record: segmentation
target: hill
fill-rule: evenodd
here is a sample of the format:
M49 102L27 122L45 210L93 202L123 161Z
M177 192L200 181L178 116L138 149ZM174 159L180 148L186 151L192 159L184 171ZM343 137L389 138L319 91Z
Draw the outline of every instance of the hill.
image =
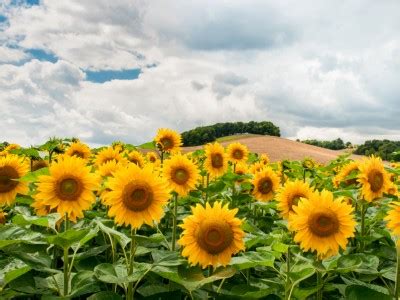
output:
M258 154L264 153L268 154L272 162L285 159L296 160L301 160L308 156L321 163L325 163L336 158L339 155L346 153L346 150L331 150L303 143L283 138L273 136L255 135L249 136L233 136L222 139L221 144L226 146L233 142L239 142L247 146L251 152L260 153ZM183 152L188 152L203 148L202 146L196 146L192 147L182 147ZM352 159L359 159L363 156L352 155Z

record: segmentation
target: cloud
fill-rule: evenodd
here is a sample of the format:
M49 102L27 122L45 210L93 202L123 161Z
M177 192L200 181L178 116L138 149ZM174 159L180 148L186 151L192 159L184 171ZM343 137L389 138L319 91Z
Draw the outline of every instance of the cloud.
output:
M48 136L77 136L92 144L103 144L119 139L136 144L151 140L158 127L169 127L182 131L198 126L227 121L270 120L280 126L283 136L302 139L311 138L328 139L339 137L357 142L371 137L400 139L396 132L400 129L399 113L400 41L397 30L400 25L400 3L396 1L337 2L333 1L294 3L290 1L188 1L178 0L173 2L116 0L60 1L43 0L36 6L1 4L0 13L8 19L0 24L0 100L4 113L0 126L8 129L3 135L4 139L26 144L43 142ZM87 81L88 77L84 72L119 72L129 69L141 69L138 78L133 80L109 80L96 83ZM46 53L39 61L39 53Z

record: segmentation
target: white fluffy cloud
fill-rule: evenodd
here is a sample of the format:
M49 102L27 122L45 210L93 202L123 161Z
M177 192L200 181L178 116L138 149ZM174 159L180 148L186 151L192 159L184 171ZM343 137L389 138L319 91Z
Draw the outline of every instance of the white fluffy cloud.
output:
M2 139L27 144L38 143L53 135L64 136L77 136L93 144L101 144L120 139L133 143L145 142L153 137L158 127L169 127L182 131L196 126L225 121L271 120L279 126L285 137L330 139L339 137L358 143L370 138L385 138L400 139L399 105L400 91L400 39L396 30L400 25L400 3L396 1L349 1L341 3L334 1L307 1L297 4L290 1L192 1L177 0L172 2L116 0L60 1L44 0L37 6L0 5L0 14L7 16L7 22L0 25L0 100L3 110L0 126L8 129L3 132ZM86 81L85 70L119 70L141 68L142 72L136 80L113 80L102 84ZM54 63L32 59L27 49L41 49L59 59Z

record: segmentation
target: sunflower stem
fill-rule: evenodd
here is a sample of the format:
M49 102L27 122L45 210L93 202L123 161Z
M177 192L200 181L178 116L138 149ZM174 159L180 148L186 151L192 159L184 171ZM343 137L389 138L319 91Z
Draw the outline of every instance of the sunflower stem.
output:
M306 176L306 169L304 169L303 172L303 182L305 182Z
M206 181L206 189L204 203L204 207L206 207L206 203L208 202L208 193L209 179L209 175L207 172Z
M323 292L322 285L321 287L322 281L322 273L317 268L316 272L317 270L317 285L318 289L317 294L317 300L322 300Z
M397 258L396 273L396 279L395 288L394 299L398 299L399 298L400 290L400 245L398 241L397 240L395 241L396 245Z
M175 251L176 237L177 218L177 204L178 194L176 193L174 193L174 204L173 221L173 225L172 238L172 242L171 247L172 251Z
M63 248L64 252L63 258L64 260L63 266L64 282L64 287L63 296L67 296L68 295L69 287L69 276L68 267L69 269L68 260L68 253L69 247L65 247ZM66 232L68 229L68 215L66 212L65 216L64 231Z
M288 246L286 262L286 269L287 267L286 274L286 278L285 295L285 300L290 299L291 286L290 273L291 266L290 263L290 257L291 253L290 250L290 246Z
M360 247L360 251L364 251L365 243L364 238L365 240L365 216L366 210L365 205L362 201L361 206L361 236Z
M135 239L136 233L136 228L131 230L131 239L130 254L129 265L128 276L132 275L133 271L133 267L134 259L136 248L136 243ZM127 295L126 299L133 300L133 282L129 282L128 288Z

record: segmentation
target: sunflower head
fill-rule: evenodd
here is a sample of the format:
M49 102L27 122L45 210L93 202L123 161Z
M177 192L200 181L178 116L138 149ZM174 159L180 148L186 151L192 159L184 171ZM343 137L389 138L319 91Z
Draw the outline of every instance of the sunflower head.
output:
M198 181L199 177L199 171L196 165L189 159L184 155L178 154L173 156L169 159L165 161L163 168L163 173L164 177L168 182L171 189L177 193L182 196L186 196L189 192L191 190L195 189L195 186Z
M35 201L32 205L36 210L43 210L44 208L48 211L56 211L62 216L66 214L70 220L75 221L77 217L82 219L83 215L83 211L89 209L92 204L95 200L95 196L93 192L99 188L99 177L91 172L90 168L86 166L85 160L74 156L64 156L63 158L53 163L49 168L50 175L45 175L39 176L38 181L37 193L34 195Z
M356 179L347 179L345 178L352 174L357 174L359 166L359 162L353 161L342 167L342 168L338 174L334 177L333 182L335 186L335 187L339 187L340 183L343 182L347 185L349 185L357 183Z
M220 265L226 266L231 261L231 256L245 249L243 238L244 238L244 233L241 228L242 221L235 217L238 209L228 210L228 203L224 206L219 202L215 202L213 208L208 202L205 208L199 204L192 208L192 215L185 218L180 226L184 230L178 243L183 247L182 255L188 258L189 263L193 265L199 264L203 269L209 266L216 267Z
M135 164L142 168L143 167L145 163L143 155L138 151L134 150L135 151L131 151L128 155L128 159L130 162Z
M266 166L266 165L259 161L260 162L255 162L255 163L251 165L249 169L250 173L254 175L255 174L262 171Z
M49 164L47 160L40 159L38 160L34 160L32 163L32 171L35 171L40 169L45 168L49 166Z
M26 194L28 191L28 187L27 183L17 180L21 177L25 175L29 172L29 165L27 161L15 155L7 155L0 158L0 206L7 205L11 205L14 201L17 194Z
M381 158L372 156L368 159L365 159L359 166L360 172L358 176L358 180L362 185L361 194L366 201L370 202L378 198L382 197L384 193L387 193L390 186L390 178L388 172L385 170Z
M16 150L21 148L21 146L17 144L8 144L10 145L6 146L4 150L8 152L12 150Z
M76 142L72 143L65 153L66 155L71 156L75 156L83 159L87 159L89 158L91 154L91 150L90 149L87 145L82 143L78 141L79 142Z
M275 194L279 187L279 176L269 167L265 167L262 171L256 173L254 177L252 182L254 186L253 193L254 197L259 201L263 201L263 202L272 200Z
M305 158L302 163L303 167L303 168L312 170L316 165L316 162L311 158Z
M7 217L7 213L3 211L0 211L0 225L4 225L5 224L7 220L6 215Z
M161 151L170 152L174 153L175 152L179 152L182 143L181 139L181 135L177 132L173 130L165 128L160 128L158 131L156 136L154 140L157 146Z
M243 162L236 164L235 169L235 174L240 175L244 175L248 173L248 167L246 163L241 163ZM238 182L240 183L244 181L243 179L239 179Z
M122 164L114 160L109 160L111 161L106 162L99 166L97 171L100 176L102 177L106 177L113 176L113 173L117 171L121 166L122 168Z
M144 223L152 226L154 222L159 222L163 215L163 206L168 202L170 190L165 180L154 173L152 166L147 165L142 169L133 163L120 169L114 173L114 177L109 179L106 186L110 190L107 194L107 201L110 206L108 213L110 217L114 217L116 223L120 225L129 225L133 228L140 228Z
M270 163L270 159L268 155L266 154L261 154L260 159L259 157L259 161L263 164L266 165Z
M344 202L342 198L334 199L331 192L324 190L320 193L316 192L311 194L309 199L304 198L293 208L295 212L289 215L289 228L295 232L294 241L300 243L300 247L305 251L316 251L319 258L324 259L337 254L340 248L345 249L349 238L354 236L355 227L356 223L353 214L353 207Z
M400 203L398 202L393 202L395 203L391 204L391 208L387 214L386 218L385 216L385 221L387 221L387 227L395 236L399 237L400 235Z
M212 178L218 177L224 174L227 170L228 166L228 162L226 154L223 146L217 142L212 144L207 144L205 147L205 157L206 155L205 163L205 168Z
M283 218L288 219L290 213L294 213L294 206L297 206L301 198L305 198L309 199L313 193L313 189L309 185L308 183L298 180L293 181L287 181L283 187L279 191L276 197L278 204L277 206L280 211Z
M114 149L113 147L110 147L103 149L99 152L98 153L96 157L95 162L97 166L100 166L105 163L110 161L114 160L123 164L127 163L127 161L121 154L118 149Z
M244 145L240 143L236 142L237 143L232 143L228 145L227 150L228 159L234 163L245 162L247 161L249 152L247 146Z

